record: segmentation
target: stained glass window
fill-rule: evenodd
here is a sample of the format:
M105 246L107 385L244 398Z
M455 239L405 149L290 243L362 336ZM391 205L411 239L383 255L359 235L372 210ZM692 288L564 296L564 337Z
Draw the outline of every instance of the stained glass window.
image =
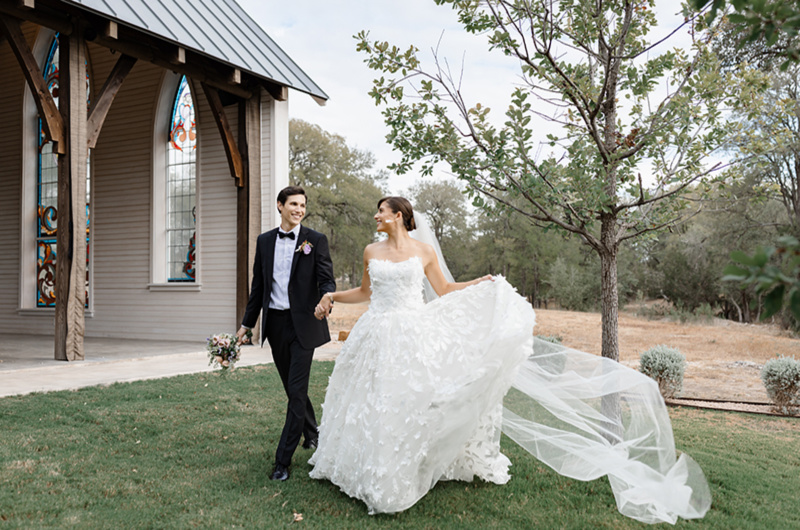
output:
M166 206L167 216L166 222L167 232L166 242L167 248L167 277L169 282L194 282L196 278L196 157L197 142L195 118L195 109L191 92L186 77L182 75L176 94L171 113L167 151L167 173Z
M57 232L58 171L57 154L53 152L53 144L46 139L41 121L39 119L37 190L37 229L36 233L37 247L37 307L55 307L55 296L56 244ZM46 57L43 72L46 84L57 105L59 101L59 56L58 35L56 35ZM87 212L86 236L87 240L86 303L88 307L89 293L89 265L90 221L89 216L90 178L89 160L87 160L86 206ZM89 69L87 63L87 106L89 105L90 89Z

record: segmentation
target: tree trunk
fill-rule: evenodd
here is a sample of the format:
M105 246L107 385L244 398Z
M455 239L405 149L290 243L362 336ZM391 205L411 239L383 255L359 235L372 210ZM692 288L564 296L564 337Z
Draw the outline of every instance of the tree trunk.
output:
M745 291L742 291L742 310L744 317L744 322L749 324L752 320L750 307L749 298Z
M604 215L602 219L601 232L602 247L599 251L601 263L601 286L602 340L602 356L617 361L619 360L618 324L619 305L618 300L617 267L617 255L618 245L616 241L616 219L611 215Z
M619 361L618 322L618 313L617 254L618 248L615 216L608 214L603 214L601 218L601 241L602 245L599 251L601 262L601 290L602 356L617 362ZM601 407L603 414L607 419L606 427L608 431L603 435L610 443L615 444L622 441L621 422L621 407L619 394L614 393L602 396Z

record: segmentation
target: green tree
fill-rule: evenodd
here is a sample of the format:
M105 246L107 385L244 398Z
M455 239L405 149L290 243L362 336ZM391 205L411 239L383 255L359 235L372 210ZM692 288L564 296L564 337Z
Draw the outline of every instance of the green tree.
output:
M290 122L290 156L289 161L290 181L305 188L308 198L308 214L304 222L328 236L335 273L347 283L346 287L360 284L363 270L363 248L373 241L375 232L372 218L378 201L385 194L382 188L385 181L385 174L374 169L375 159L371 153L350 147L342 136L324 131L320 126L293 118Z
M785 207L787 227L796 237L800 237L800 100L800 65L792 65L783 72L773 71L769 79L769 88L742 103L734 117L734 127L736 131L735 145L747 164L759 177L758 188L765 196L779 201Z
M421 180L412 186L408 191L408 196L413 204L415 209L425 213L430 223L435 236L440 242L447 238L460 237L468 230L469 213L467 209L465 196L460 186L452 180L433 181L429 180Z
M469 273L472 247L475 241L471 220L472 216L467 207L467 200L462 188L454 179L432 181L434 180L424 179L417 182L407 191L406 195L414 206L415 211L425 214L440 245L450 271L457 281L466 280Z
M800 236L800 105L800 74L797 27L782 28L780 21L769 35L765 34L763 15L779 9L785 18L788 9L794 9L796 23L800 12L797 4L764 2L755 3L737 2L733 6L740 12L749 10L748 20L731 16L731 23L724 25L716 47L724 68L751 71L754 78L759 74L766 89L741 100L731 118L731 129L736 131L734 145L741 157L742 175L753 181L752 188L762 202L782 204L785 212L775 223L777 231L759 240L772 239L783 234L773 246L758 247L733 244L730 248L739 248L730 256L737 264L725 268L727 281L728 290L737 289L742 295L742 303L737 308L741 319L750 320L749 293L756 295L755 312L765 319L782 310L784 300L789 300L789 311L783 311L783 324L789 326L793 324L789 315L793 314L796 322L800 317L800 270L795 265L796 238ZM753 31L745 38L740 38L747 26L762 27L761 33ZM730 46L732 37L741 39L735 49ZM775 57L786 58L779 69Z
M623 242L680 221L687 204L683 197L689 187L709 177L708 157L728 136L720 113L745 88L734 73L720 71L718 61L709 48L707 33L697 32L691 53L676 49L662 52L646 38L656 23L652 0L616 0L604 2L585 0L435 0L453 7L467 33L487 36L491 50L519 59L524 86L513 89L511 103L500 126L490 119L490 108L481 104L467 105L458 82L437 57L431 71L424 69L413 46L405 50L384 42L372 42L364 31L357 36L358 49L366 53L368 66L385 74L376 80L371 95L384 109L385 120L390 129L387 139L403 156L393 168L402 174L419 162L423 174L430 174L440 162L468 184L476 205L489 209L514 210L538 223L574 233L595 251L601 262L602 354L618 360L618 252ZM541 138L535 137L542 116L554 121L546 134L551 152L538 159ZM651 175L652 184L644 185L641 172ZM532 101L552 106L545 110L535 107ZM409 87L415 92L415 100L406 96Z
M478 218L475 227L478 238L470 253L471 265L468 276L473 277L488 273L504 275L536 308L546 304L548 298L554 297L554 292L547 280L550 268L555 260L560 257L576 267L587 267L586 255L575 238L570 238L563 232L555 230L546 230L536 225L527 217L512 212L508 215L483 215ZM588 266L593 267L597 262L590 262ZM598 286L599 293L599 281L594 281Z
M733 12L727 15L728 20L735 26L737 47L746 47L749 43L760 42L766 46L766 55L785 58L781 68L786 69L794 62L800 61L800 43L797 39L800 28L800 0L691 0L692 5L698 10L703 10L707 7L711 6L707 19L711 23L720 12L725 12L728 6L733 7Z
M766 197L760 190L758 173L741 166L736 166L727 172L725 182L718 185L710 192L703 211L686 223L643 243L642 256L648 272L642 286L649 297L665 297L679 308L691 311L704 304L720 308L724 317L743 322L752 322L761 309L758 295L753 288L721 281L719 272L729 263L730 248L739 248L749 252L754 251L763 241L773 239L786 224L786 215L779 201Z

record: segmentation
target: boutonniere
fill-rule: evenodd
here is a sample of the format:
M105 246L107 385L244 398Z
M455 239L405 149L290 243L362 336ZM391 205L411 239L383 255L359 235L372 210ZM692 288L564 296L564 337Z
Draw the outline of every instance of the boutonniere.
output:
M310 254L311 250L312 250L313 246L308 240L304 240L298 247L295 252L296 253L301 251L306 255Z

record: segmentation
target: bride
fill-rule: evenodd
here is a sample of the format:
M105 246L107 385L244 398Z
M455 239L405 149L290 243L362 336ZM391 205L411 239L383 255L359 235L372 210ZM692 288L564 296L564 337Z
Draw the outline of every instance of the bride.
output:
M365 248L363 285L347 291L327 293L315 310L316 318L325 318L334 302L371 304L352 330L337 359L325 396L318 448L311 458L311 478L330 480L350 496L364 501L370 514L399 512L412 506L441 480L483 480L504 485L509 479L509 459L499 451L501 429L525 449L561 474L586 481L608 474L621 513L648 523L704 516L710 504L710 495L700 467L684 453L677 462L668 415L655 383L642 374L601 358L533 339L534 313L531 307L502 277L485 276L469 282L454 283L433 246L411 238L417 223L410 203L402 197L387 197L378 202L377 229L388 237ZM511 388L513 407L503 408L503 399ZM440 296L426 305L423 294L424 285L431 297Z

